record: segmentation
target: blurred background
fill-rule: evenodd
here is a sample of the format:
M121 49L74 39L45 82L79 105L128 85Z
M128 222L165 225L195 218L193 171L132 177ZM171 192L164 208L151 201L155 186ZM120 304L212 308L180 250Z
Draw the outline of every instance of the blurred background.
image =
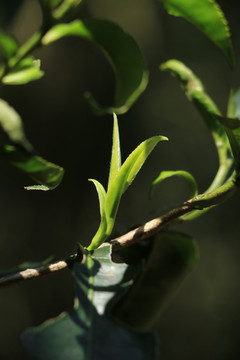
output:
M33 184L30 179L1 160L0 195L1 200L0 221L0 269L11 267L26 261L41 261L52 255L57 259L65 258L76 251L78 242L84 245L89 243L99 224L99 215L97 193L87 178L94 178L106 185L110 160L112 121L111 116L96 117L90 111L83 99L83 93L89 89L99 102L106 105L111 104L114 88L114 78L112 70L100 50L92 44L80 39L67 38L34 52L41 60L45 76L40 80L24 86L2 87L0 96L9 102L21 115L24 121L26 134L41 156L64 167L66 172L60 187L53 191L45 192L25 192L23 186ZM210 94L225 115L230 87L239 87L240 4L234 0L223 0L219 2L230 24L238 65L236 70L231 71L219 50L195 28L182 19L168 16L158 0L88 0L80 7L78 17L83 18L92 17L108 19L119 24L137 40L143 52L150 70L150 81L146 91L128 113L119 117L119 121L123 160L144 139L158 134L167 136L170 141L157 147L122 200L113 235L123 234L132 224L144 222L158 215L165 209L188 198L188 189L184 181L174 179L165 182L156 190L154 199L148 200L148 189L154 178L163 170L186 170L191 172L198 181L200 193L207 188L217 171L217 156L212 139L201 118L182 92L176 79L171 78L169 73L160 73L159 64L171 58L181 60L201 78ZM156 326L160 336L161 360L198 360L209 359L213 360L238 359L240 355L239 345L240 323L240 292L239 281L240 273L239 216L240 212L239 193L234 198L191 223L176 228L193 236L198 242L201 257L197 270L189 277ZM0 360L17 360L30 359L21 346L19 335L25 327L39 324L45 320L71 308L73 300L71 273L67 272L0 290ZM22 44L41 24L41 14L37 1L27 0L22 2L11 23L7 23L6 0L0 3L0 26L16 36ZM14 7L20 1L11 1Z

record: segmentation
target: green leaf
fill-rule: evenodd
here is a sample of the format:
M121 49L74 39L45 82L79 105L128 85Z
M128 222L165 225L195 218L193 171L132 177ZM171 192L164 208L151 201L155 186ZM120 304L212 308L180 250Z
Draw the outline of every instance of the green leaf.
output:
M18 43L15 39L15 38L7 34L6 34L2 31L0 31L0 49L6 60L10 59L11 57L15 55L18 49Z
M143 270L136 280L133 286L113 311L114 316L125 322L132 327L141 331L145 331L153 326L158 320L163 311L170 301L176 294L184 280L195 268L199 258L198 248L194 239L184 234L172 232L164 232L159 234L157 238L154 239L152 247Z
M41 360L64 360L68 359L75 360L87 360L91 359L106 360L120 360L124 359L153 360L156 358L156 343L155 336L151 333L140 333L126 327L119 322L114 320L110 314L112 302L113 303L124 294L139 271L139 267L130 267L125 264L117 264L111 261L110 247L106 246L94 252L92 256L87 252L81 264L75 264L73 268L75 290L77 301L73 310L60 314L57 318L49 320L38 327L27 329L22 336L22 340L29 353L34 357Z
M40 157L27 152L20 148L14 146L6 145L2 145L0 148L0 157L7 161L14 166L27 174L39 184L41 184L51 189L56 188L60 183L62 179L64 174L64 169L54 164L47 161Z
M218 154L219 162L219 167L215 177L209 187L203 194L207 194L215 191L218 187L222 186L228 177L233 165L233 159L227 135L224 128L217 119L220 114L220 112L213 101L206 92L202 83L192 71L179 61L175 60L170 60L160 66L161 70L167 70L177 77L188 99L193 103L205 122L213 137ZM205 209L204 211L194 211L182 217L181 220L191 220L202 214L209 209Z
M233 164L229 143L225 129L216 119L216 115L220 115L220 112L215 104L206 92L203 85L193 72L182 63L176 60L170 60L161 65L161 70L168 70L178 78L188 99L193 103L201 115L207 126L211 132L213 137L218 154L219 162L219 169L211 185L207 191L211 191L222 185L226 179Z
M230 144L235 161L236 170L238 175L240 174L240 119L235 119L224 117L219 116L215 117L224 125Z
M40 60L35 60L32 56L28 56L22 60L11 70L2 78L2 82L5 84L10 85L20 85L28 83L32 81L40 79L44 74L44 73L40 68Z
M104 53L107 57L115 73L116 81L116 85L114 103L112 107L103 108L95 101L89 93L86 94L86 98L94 111L98 114L111 113L121 114L126 112L132 105L146 88L148 81L148 72L141 52L137 44L133 38L122 30L117 24L102 20L89 19L84 21L76 20L68 24L58 24L48 31L42 40L43 45L47 45L65 36L75 36L87 39L100 46Z
M91 180L94 184L98 193L99 202L100 208L101 221L98 230L93 238L89 247L88 246L88 250L92 250L98 248L101 244L106 239L107 225L107 221L105 207L105 203L106 193L104 187L97 181L93 179L89 179L90 182Z
M112 182L116 177L119 170L121 166L121 157L120 142L119 133L118 122L116 114L113 115L114 119L113 134L112 153L110 165L110 170L109 174L108 187L110 186Z
M114 181L113 181L108 189L106 197L106 210L108 226L107 234L111 233L122 194L126 191L134 179L149 155L160 141L167 140L167 138L162 136L155 136L141 143L129 156L121 167Z
M218 5L215 0L162 0L165 7L169 14L182 17L194 25L219 47L227 59L231 67L235 67L235 61L231 39L230 32L227 21L223 13Z
M197 195L198 193L198 189L197 184L194 178L189 172L181 170L177 170L179 171L162 171L158 176L153 182L150 189L150 198L151 196L153 191L157 185L158 185L164 180L168 178L176 176L182 178L186 180L189 186L190 190L190 197L193 197Z
M22 120L18 113L5 101L1 99L0 100L0 124L3 129L8 136L10 140L17 144L21 145L22 147L28 151L32 151L32 146L28 141L26 138L24 131Z

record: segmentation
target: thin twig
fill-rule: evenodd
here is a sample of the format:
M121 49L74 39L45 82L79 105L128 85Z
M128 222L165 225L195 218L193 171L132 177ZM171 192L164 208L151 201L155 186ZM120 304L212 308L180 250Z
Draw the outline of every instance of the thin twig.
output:
M194 209L194 205L190 203L187 203L183 205L170 211L164 215L160 217L156 218L133 230L117 238L110 241L110 243L112 246L112 251L114 252L124 247L127 247L133 244L142 240L150 237L156 233L161 230L166 226L172 221L176 219ZM78 260L79 262L79 257L76 255L71 255L68 259L59 261L54 263L31 269L28 269L0 278L0 287L6 287L15 284L42 277L47 275L54 274L58 272L66 270L71 267L74 262Z

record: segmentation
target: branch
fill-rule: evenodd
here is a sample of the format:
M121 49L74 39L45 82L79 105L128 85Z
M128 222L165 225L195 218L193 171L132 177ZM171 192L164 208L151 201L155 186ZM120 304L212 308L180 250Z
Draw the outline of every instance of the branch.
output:
M193 204L187 203L174 209L162 216L154 219L135 229L117 238L110 241L110 243L112 246L112 251L114 252L124 247L127 247L133 244L142 240L150 237L156 233L161 230L166 226L172 221L192 210L195 208ZM56 262L55 263L31 269L28 269L0 278L0 287L6 287L15 284L27 281L33 279L42 277L48 275L57 273L68 269L72 266L75 261L80 260L78 255L71 255L68 259Z
M201 210L205 208L209 208L215 206L224 201L229 197L233 195L237 188L234 179L231 179L215 191L208 194L200 195L163 215L154 219L123 235L110 241L112 247L112 251L115 252L154 235L158 232L162 230L171 222L194 210ZM0 278L0 287L5 287L25 281L60 272L72 267L73 264L77 261L81 261L84 256L80 253L72 255L67 259L47 265L32 269L28 269Z

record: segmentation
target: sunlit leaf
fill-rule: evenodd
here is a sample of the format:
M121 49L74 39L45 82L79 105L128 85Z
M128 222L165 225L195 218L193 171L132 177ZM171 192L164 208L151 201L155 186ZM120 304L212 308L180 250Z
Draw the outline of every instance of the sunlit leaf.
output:
M117 306L114 310L114 315L121 320L125 322L132 327L142 331L151 328L158 320L164 308L169 304L170 300L174 297L180 286L187 276L195 269L199 256L197 244L192 238L184 234L172 232L164 232L154 239L152 247L143 270L135 282L132 288Z
M158 176L153 182L150 189L150 195L151 197L152 193L156 186L157 186L164 180L173 177L178 177L182 178L187 181L190 191L190 197L193 197L197 195L198 193L198 189L197 184L194 178L189 172L181 170L177 170L179 171L162 171Z
M220 112L216 105L206 92L203 85L193 72L182 63L176 60L170 60L161 65L161 70L167 70L177 77L188 99L193 103L205 122L213 137L218 154L219 162L219 167L215 177L208 189L204 192L205 194L210 193L219 187L222 186L227 179L232 169L233 163L233 159L227 135L225 129L215 117L220 115ZM184 220L191 220L198 216L202 215L207 209L203 211L194 211L181 217Z
M156 342L155 337L152 333L138 332L126 327L112 318L110 314L112 304L120 297L124 294L129 287L133 278L136 276L140 269L139 267L130 267L125 264L117 264L111 261L109 245L94 251L92 258L87 252L82 263L74 265L73 270L75 289L77 299L76 304L73 310L60 314L57 318L49 320L38 327L27 329L22 336L23 343L31 355L36 358L42 360L64 360L68 359L75 360L101 359L108 360L136 359L141 360L154 360L156 357Z
M113 134L112 153L110 165L109 178L108 183L108 187L109 187L111 183L115 178L121 166L121 156L120 141L119 134L118 121L116 115L117 114L113 114L114 118Z
M24 131L22 120L18 113L5 101L1 99L0 100L0 124L3 129L8 136L11 141L22 146L23 147L28 151L32 151L32 147L31 145L26 138Z
M18 43L15 39L15 38L7 34L0 30L0 49L2 53L7 60L14 56L18 48Z
M3 77L2 81L4 84L11 85L19 85L28 83L32 81L40 79L44 74L44 73L40 68L40 60L35 60L32 56L28 56L22 60L11 70Z
M93 238L88 250L97 249L106 238L107 228L107 221L105 207L105 203L106 193L104 187L97 181L93 179L88 180L93 182L96 188L98 194L100 209L101 221L98 230Z
M211 191L222 185L226 179L233 164L229 143L224 127L216 120L216 115L220 115L220 112L215 104L206 92L203 85L193 72L182 63L176 60L170 60L160 66L162 70L168 70L178 78L188 98L195 106L201 115L207 126L211 132L213 137L218 154L219 160L219 169L217 174L211 185L207 191Z
M125 161L121 167L115 179L111 184L107 192L106 199L106 210L108 225L108 233L111 232L115 219L115 218L120 201L122 195L127 189L130 185L146 160L155 147L160 141L167 140L167 138L162 136L155 136L141 143L129 156Z
M184 18L197 27L201 31L220 48L223 53L226 57L230 65L234 68L235 61L231 39L228 24L226 19L218 4L217 4L215 0L162 0L165 7L169 14L176 16L179 16Z
M27 152L20 148L14 146L6 145L2 145L0 148L0 157L27 174L35 181L39 184L41 184L51 189L53 189L59 185L61 181L64 174L64 169L54 164L47 161L40 157Z
M47 45L65 36L75 36L87 39L95 43L100 46L110 63L115 73L116 81L116 85L114 103L112 107L103 108L95 101L88 92L86 96L93 109L98 114L111 113L121 114L126 112L146 88L148 81L148 72L146 68L145 62L138 46L134 39L126 33L116 24L102 20L89 19L82 21L76 20L68 24L58 24L48 31L42 40L43 45Z

